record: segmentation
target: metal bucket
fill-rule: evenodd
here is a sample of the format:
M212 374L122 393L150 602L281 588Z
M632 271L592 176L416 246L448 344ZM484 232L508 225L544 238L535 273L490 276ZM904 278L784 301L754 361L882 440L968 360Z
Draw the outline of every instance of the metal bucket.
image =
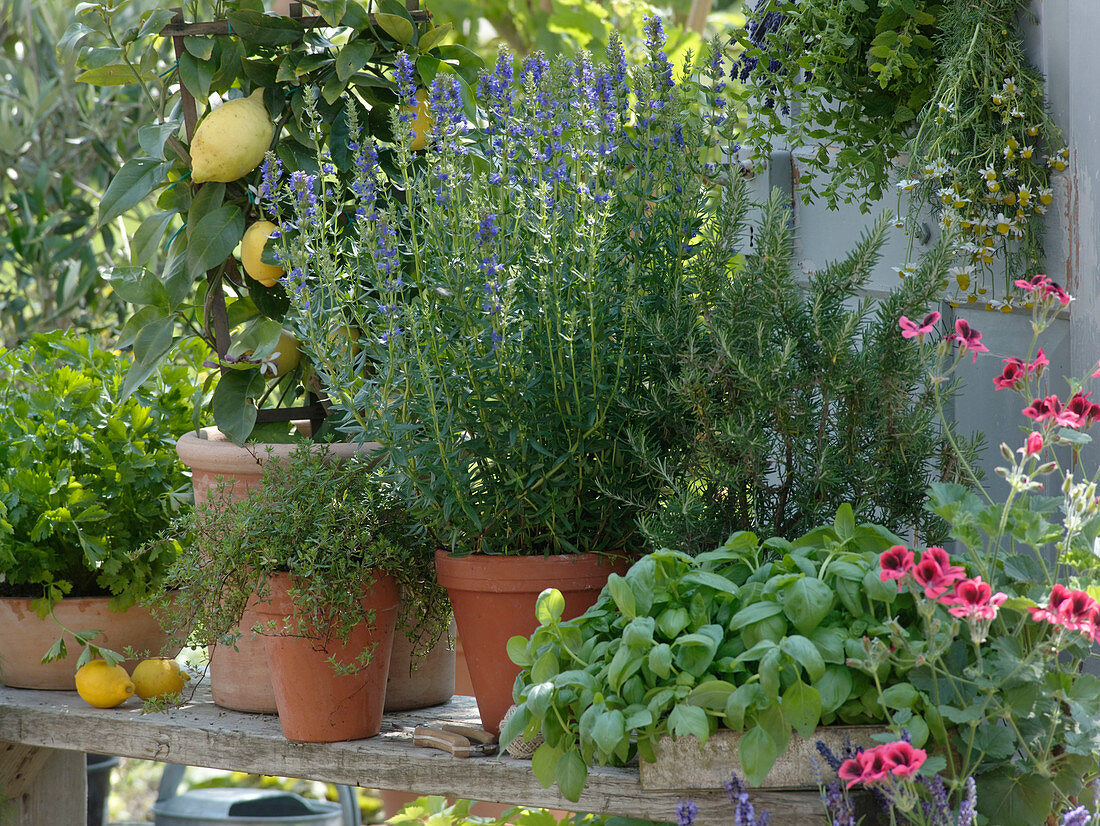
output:
M340 805L331 802L310 800L292 793L275 790L218 788L193 790L181 795L156 803L152 809L156 826L203 826L214 823L232 824L236 826L280 826L284 824L309 824L313 826L340 826L343 822Z

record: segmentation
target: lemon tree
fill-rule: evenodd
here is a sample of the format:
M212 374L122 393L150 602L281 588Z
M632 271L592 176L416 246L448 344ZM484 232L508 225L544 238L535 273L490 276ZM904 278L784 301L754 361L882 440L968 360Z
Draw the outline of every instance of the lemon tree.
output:
M269 150L285 173L316 174L315 139L327 149L326 161L342 186L348 186L354 161L349 145L349 111L383 143L391 141L390 111L399 104L391 69L399 50L415 56L419 84L427 86L440 71L459 77L469 100L482 62L473 51L446 41L450 26L437 26L411 14L399 0L385 0L372 6L373 21L360 0L322 0L314 4L322 25L306 26L302 20L265 13L260 0L231 0L216 5L202 1L187 9L204 28L166 30L175 13L161 8L144 14L137 25L122 26L119 10L106 3L81 3L60 48L82 70L79 80L101 87L138 86L157 109L154 119L139 128L140 154L127 159L111 180L99 206L98 225L108 226L139 204L156 204L130 238L131 260L109 272L113 293L133 309L121 332L121 344L135 355L125 391L132 390L186 338L201 337L219 356L225 375L212 371L207 387L214 421L230 438L243 443L255 425L258 405L291 405L301 396L308 373L303 364L289 370L282 324L289 302L276 265L258 238L245 232L265 220L256 203L267 185L261 160ZM197 128L185 127L180 101L185 91L198 103ZM228 330L208 322L223 297ZM172 51L172 32L179 32L184 51L177 57ZM278 350L285 356L273 372L267 357ZM306 100L315 95L316 120L306 116Z

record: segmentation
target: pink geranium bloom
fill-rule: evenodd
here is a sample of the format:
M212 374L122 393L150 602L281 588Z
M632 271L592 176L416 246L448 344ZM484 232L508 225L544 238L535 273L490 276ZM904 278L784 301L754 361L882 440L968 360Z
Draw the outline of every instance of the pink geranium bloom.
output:
M927 754L924 750L913 747L910 743L902 741L876 747L883 752L883 760L890 765L890 773L898 777L905 778L913 776L923 764L927 758Z
M947 335L946 340L957 342L960 350L964 354L969 351L973 353L972 363L976 362L978 352L989 352L987 347L981 343L981 333L971 327L965 319L957 319L955 323L955 332Z
M1100 604L1084 591L1076 590L1072 591L1059 584L1055 584L1052 589L1047 608L1032 607L1028 608L1034 620L1047 622L1073 630L1080 631L1095 639L1100 635L1100 628L1097 624L1100 613Z
M1033 455L1039 453L1042 449L1044 445L1044 442L1042 434L1038 432L1032 432L1027 438L1025 450L1027 455Z
M1042 399L1034 399L1031 405L1022 410L1022 414L1037 421L1053 420L1055 424L1073 428L1079 427L1084 423L1078 414L1068 408L1064 408L1056 395L1052 395Z
M856 783L870 784L882 781L888 777L892 766L887 763L879 746L857 754L854 758L844 761L838 770L838 775L841 779L848 780L847 788L851 789Z
M1042 298L1053 297L1063 306L1067 306L1073 299L1063 288L1044 274L1038 274L1027 280L1019 279L1014 282L1016 286L1029 292L1039 292Z
M1009 389L1016 389L1027 375L1027 371L1024 362L1017 358L1008 358L1003 360L1005 366L1000 376L994 378L993 381L996 390Z
M903 338L911 338L916 337L923 338L924 335L932 331L936 323L940 320L941 316L939 312L933 311L925 316L923 320L919 325L903 315L899 317L899 325L902 330L902 334Z
M900 778L909 778L915 774L927 759L927 754L924 750L915 748L909 743L902 741L880 745L858 753L855 757L844 761L838 769L838 776L843 780L849 781L847 785L848 789L861 782L866 785L889 780L891 775Z
M1077 391L1066 404L1066 411L1076 417L1080 426L1087 427L1100 418L1100 405L1089 400L1090 392Z
M955 583L951 593L942 595L939 600L943 604L949 606L949 614L960 618L993 619L996 615L998 607L1007 599L1007 594L1001 593L993 594L990 585L979 576L971 579L965 579Z
M1049 361L1040 347L1035 361L1028 363L1014 357L1003 359L1004 367L1001 376L994 378L993 382L996 389L1016 389L1025 378L1033 373L1037 374L1041 373L1043 367L1049 365Z
M1038 274L1029 279L1018 279L1014 281L1015 286L1029 292L1033 292L1037 290L1041 290L1044 285L1051 280L1044 274Z
M902 589L903 579L912 569L915 563L915 557L912 551L902 545L895 545L880 555L880 581L885 582L889 580L898 580L899 594Z
M928 599L937 599L950 588L956 581L965 578L965 571L962 567L951 565L949 554L942 548L933 546L927 549L921 556L920 560L912 569L912 574L917 583L924 589L925 595Z

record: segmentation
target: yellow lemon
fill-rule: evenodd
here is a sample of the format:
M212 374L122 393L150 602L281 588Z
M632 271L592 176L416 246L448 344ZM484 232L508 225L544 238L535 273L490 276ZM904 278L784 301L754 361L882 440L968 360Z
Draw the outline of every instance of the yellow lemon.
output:
M284 275L285 271L281 266L264 263L262 259L262 254L272 233L277 230L276 225L266 220L261 220L252 224L246 229L241 242L241 261L246 274L264 286L271 287Z
M163 658L154 658L142 661L134 669L132 679L137 695L144 700L169 697L181 692L190 676L181 670L175 659Z
M198 126L191 143L192 179L196 182L212 181L229 183L245 176L261 163L270 144L273 132L273 124L262 98L263 89L257 89L248 97L228 101L213 109Z
M410 150L415 151L421 151L426 147L428 139L428 133L434 124L435 120L431 112L429 104L429 95L427 89L419 89L416 94L415 119L410 123L410 127L414 133L410 143ZM412 113L412 106L406 106L403 111Z
M112 708L119 705L135 693L135 686L126 670L120 665L110 666L105 660L97 659L87 663L77 670L75 677L76 688L80 697L90 705L100 708Z

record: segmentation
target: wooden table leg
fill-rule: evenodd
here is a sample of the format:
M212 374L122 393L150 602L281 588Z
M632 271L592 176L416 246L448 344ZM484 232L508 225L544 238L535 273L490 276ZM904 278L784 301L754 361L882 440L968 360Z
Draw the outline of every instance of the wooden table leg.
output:
M0 822L17 826L57 826L61 824L85 824L87 807L86 774L86 759L83 752L35 747L5 742L0 743Z

